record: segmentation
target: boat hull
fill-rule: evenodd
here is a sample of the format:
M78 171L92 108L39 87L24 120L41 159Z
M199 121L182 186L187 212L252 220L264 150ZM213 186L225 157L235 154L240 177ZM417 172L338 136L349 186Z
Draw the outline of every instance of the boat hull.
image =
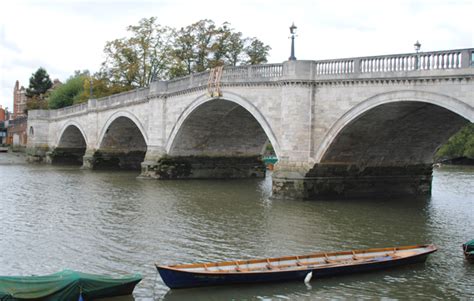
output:
M105 275L88 274L70 270L65 270L54 274L39 276L0 276L0 300L41 300L45 301L68 300L78 300L81 295L84 300L93 300L99 298L106 298L132 294L136 284L141 281L141 276L138 274L119 277L112 277Z
M464 254L465 257L468 262L473 263L474 263L474 240L470 240L472 241L467 242L464 244L462 246Z
M437 250L432 251L407 258L393 259L389 256L383 257L378 260L374 261L357 264L312 268L289 270L280 270L264 272L220 273L208 273L202 272L196 273L188 271L182 271L175 269L171 269L161 266L156 266L163 280L167 286L173 289L234 284L242 284L272 282L295 281L303 281L310 271L313 273L312 278L318 278L373 271L410 264L424 262L429 254Z
M464 254L467 261L471 263L474 263L474 254L473 254L466 252Z

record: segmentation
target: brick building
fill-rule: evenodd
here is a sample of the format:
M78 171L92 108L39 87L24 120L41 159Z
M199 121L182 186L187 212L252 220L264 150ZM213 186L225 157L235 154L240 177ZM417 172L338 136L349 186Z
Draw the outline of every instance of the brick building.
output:
M6 143L7 133L6 117L6 111L0 104L0 145L4 144Z
M15 84L14 90L13 93L14 102L13 115L13 119L15 119L19 117L26 116L25 112L27 104L27 102L26 89L22 86L20 87L18 79Z
M22 116L8 121L7 132L7 141L6 139L7 144L11 145L15 147L25 147L27 143L27 116Z

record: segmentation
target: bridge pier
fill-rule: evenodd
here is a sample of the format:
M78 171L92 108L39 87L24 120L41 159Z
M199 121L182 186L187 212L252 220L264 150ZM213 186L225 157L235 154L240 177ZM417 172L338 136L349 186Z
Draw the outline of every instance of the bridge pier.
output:
M432 164L420 164L401 166L390 166L362 167L352 164L316 164L313 168L304 174L300 171L277 171L273 177L273 197L280 198L319 199L330 198L354 198L377 197L419 196L431 194L432 174Z
M27 157L26 158L27 162L34 163L47 162L47 155L49 151L49 147L45 146L34 146L32 147L27 147L26 149L26 153Z
M116 150L87 150L83 157L83 162L82 169L113 169L136 170L140 170L143 159L145 155L145 151L135 150L130 151Z
M261 178L265 177L265 172L266 168L260 156L173 156L165 155L155 161L146 161L142 163L142 172L140 177L144 178L165 179L208 179L212 178L217 179L245 178L254 177Z
M79 165L83 165L83 157L85 152L85 148L63 147L57 147L50 151L46 152L45 161L46 163L55 164L64 164Z

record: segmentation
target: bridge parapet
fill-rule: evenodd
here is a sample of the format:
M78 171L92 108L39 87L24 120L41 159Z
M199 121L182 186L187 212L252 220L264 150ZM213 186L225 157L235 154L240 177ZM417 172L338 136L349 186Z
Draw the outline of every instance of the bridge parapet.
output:
M324 81L331 80L341 80L367 78L407 78L407 72L414 72L413 76L423 77L460 75L459 70L474 67L474 61L473 56L474 48L463 49L391 55L315 61L288 61L281 64L272 64L245 66L225 67L221 78L222 84L271 82L285 80ZM90 100L86 103L51 111L50 118L62 118L68 116L85 113L89 110L102 110L148 100L153 97L175 93L195 88L205 87L208 82L210 72L206 71L167 81L161 81L153 82L149 88L142 88L131 91L113 95L95 100Z
M113 95L103 98L99 98L96 105L97 109L108 108L113 107L119 105L125 105L134 103L142 100L146 100L150 93L150 88L142 88L118 94Z
M226 83L251 82L279 80L283 75L283 64L267 64L263 65L242 66L228 67L224 67L221 82ZM210 72L208 71L194 74L188 76L168 81L166 81L166 86L164 91L156 91L159 92L163 92L172 93L201 86L206 86L208 82Z
M448 50L444 51L426 52L402 54L353 58L332 60L314 61L314 75L351 74L379 72L398 72L403 71L426 70L454 69L467 68L472 67L473 63L472 57L474 49L468 48L469 49Z

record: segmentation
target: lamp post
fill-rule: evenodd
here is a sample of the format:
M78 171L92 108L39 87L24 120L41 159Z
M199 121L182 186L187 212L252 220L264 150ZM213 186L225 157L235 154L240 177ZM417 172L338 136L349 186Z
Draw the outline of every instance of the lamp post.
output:
M418 52L420 51L421 45L419 41L417 40L415 44L412 45L415 46L416 55L415 56L415 70L418 70L420 68L419 63L420 65L420 60Z
M295 31L297 28L294 24L294 23L290 26L291 42L291 54L289 58L290 61L295 60L296 60L294 48L294 43L295 35L296 35Z
M417 40L415 44L414 45L416 53L415 60L415 70L419 69L419 54L418 54L420 50L421 46L421 43Z
M94 98L93 97L93 79L91 75L90 77L90 99Z
M415 44L414 45L416 53L418 53L421 47L421 45L419 41L417 40Z

